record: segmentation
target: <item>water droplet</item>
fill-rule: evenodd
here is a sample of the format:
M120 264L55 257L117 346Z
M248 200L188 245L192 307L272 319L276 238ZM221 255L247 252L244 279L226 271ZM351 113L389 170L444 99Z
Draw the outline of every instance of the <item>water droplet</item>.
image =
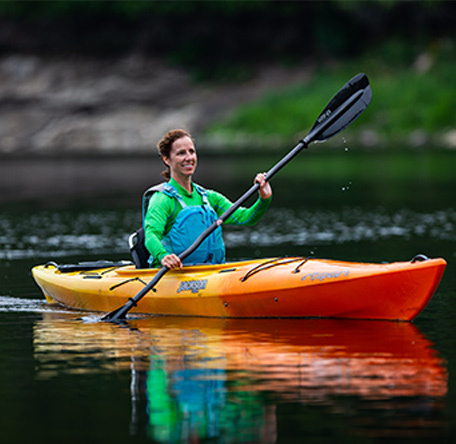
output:
M344 151L347 152L348 152L349 148L348 150L347 141L344 137L342 138L344 146Z

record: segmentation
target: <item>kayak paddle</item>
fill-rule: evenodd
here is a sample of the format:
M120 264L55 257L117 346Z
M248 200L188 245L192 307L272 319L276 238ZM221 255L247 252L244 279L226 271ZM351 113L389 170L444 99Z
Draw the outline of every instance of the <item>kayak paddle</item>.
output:
M270 180L277 172L312 142L323 142L347 127L363 113L371 101L372 93L366 74L360 73L346 83L327 105L317 119L307 136L302 140L284 157L266 173L266 180ZM228 218L249 198L259 189L260 184L256 183L246 192L227 210L196 239L192 245L178 256L183 260L195 251L206 238L214 231ZM111 322L123 320L128 312L151 290L152 290L169 269L163 266L148 284L133 297L129 299L123 306L103 316L100 320Z

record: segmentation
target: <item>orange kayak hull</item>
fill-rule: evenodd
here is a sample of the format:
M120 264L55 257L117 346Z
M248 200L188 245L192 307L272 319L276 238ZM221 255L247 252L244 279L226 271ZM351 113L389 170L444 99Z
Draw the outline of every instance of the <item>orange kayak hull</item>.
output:
M440 258L417 261L376 264L290 257L232 262L221 265L193 266L167 272L156 286L155 291L150 291L130 312L159 315L221 317L226 318L295 318L316 317L358 319L413 320L426 306L437 289L446 265L445 260ZM157 269L136 269L132 266L111 267L92 270L60 271L56 265L42 265L32 268L33 277L49 302L56 302L67 307L87 311L110 312L123 305L143 288L156 275Z

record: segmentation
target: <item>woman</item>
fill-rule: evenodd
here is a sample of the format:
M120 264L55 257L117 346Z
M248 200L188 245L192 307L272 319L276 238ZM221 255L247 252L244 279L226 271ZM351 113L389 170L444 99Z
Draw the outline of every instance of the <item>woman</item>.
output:
M162 160L167 168L162 175L169 181L151 189L152 195L146 203L144 224L145 236L145 245L151 256L149 262L152 267L164 266L170 269L181 268L183 265L178 255L191 245L198 236L233 204L228 199L216 191L206 189L192 182L192 178L197 165L197 155L193 139L187 131L177 129L169 131L157 145ZM239 208L223 223L252 226L263 216L272 199L272 190L269 183L265 180L265 174L259 173L254 180L259 183L259 199L249 208ZM220 226L202 243L194 253L184 260L184 264L207 263L223 263L225 259L225 250Z

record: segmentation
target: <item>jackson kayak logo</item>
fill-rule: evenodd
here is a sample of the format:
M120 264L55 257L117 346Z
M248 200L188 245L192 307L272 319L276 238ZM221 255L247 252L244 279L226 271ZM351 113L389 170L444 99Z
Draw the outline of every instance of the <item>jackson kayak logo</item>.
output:
M185 281L181 282L178 291L177 289L177 293L179 293L183 291L191 291L192 293L196 293L206 288L207 280L191 280L189 281Z
M349 270L344 270L346 271L341 271L325 273L315 272L316 273L307 274L300 279L304 282L308 277L312 281L320 281L320 282L326 279L336 279L340 277L340 276L344 276L344 277L348 276L350 272Z

